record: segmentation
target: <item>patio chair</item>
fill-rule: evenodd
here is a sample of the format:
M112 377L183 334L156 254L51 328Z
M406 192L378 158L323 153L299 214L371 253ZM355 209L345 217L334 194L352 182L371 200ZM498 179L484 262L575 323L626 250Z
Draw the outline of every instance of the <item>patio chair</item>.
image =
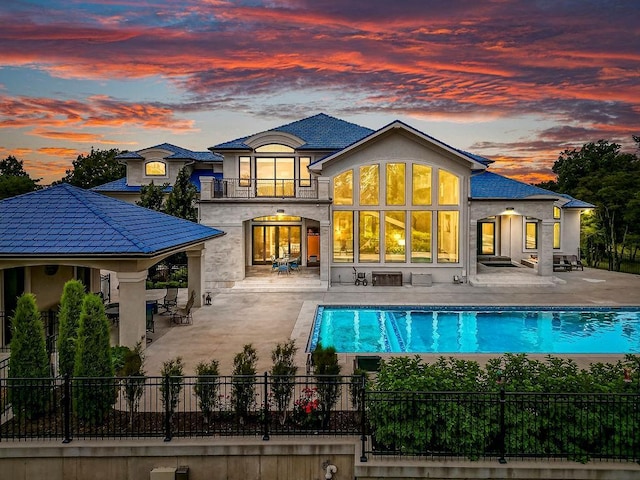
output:
M571 267L571 269L576 270L581 269L579 270L584 270L584 267L581 261L577 256L578 255L572 255L567 258Z
M554 255L553 258L553 270L556 271L560 270L565 271L571 270L571 265L566 261L564 256L558 255Z
M155 331L154 315L153 310L153 305L151 304L147 304L146 309L146 331L154 333Z
M300 259L296 258L289 261L289 269L292 271L299 271L299 260Z
M176 287L167 287L167 292L163 300L163 303L158 306L165 310L164 314L174 309L177 308L177 304L178 288Z
M171 316L171 323L176 324L183 325L192 323L192 309L195 299L195 291L192 290L187 303L184 308L180 308L173 312Z

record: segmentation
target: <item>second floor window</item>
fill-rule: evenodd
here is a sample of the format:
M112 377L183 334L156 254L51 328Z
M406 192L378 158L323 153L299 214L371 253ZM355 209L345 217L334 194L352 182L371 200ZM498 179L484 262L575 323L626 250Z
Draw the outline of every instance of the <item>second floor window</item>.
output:
M159 161L152 161L145 164L145 176L166 176L166 163Z

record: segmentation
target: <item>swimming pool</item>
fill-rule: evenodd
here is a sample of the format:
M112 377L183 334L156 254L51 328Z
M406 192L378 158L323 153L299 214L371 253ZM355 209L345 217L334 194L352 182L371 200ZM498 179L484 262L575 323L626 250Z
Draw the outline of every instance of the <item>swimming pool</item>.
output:
M559 307L388 306L321 306L317 309L309 346L311 352L320 341L325 346L334 346L339 353L520 353L568 354L572 353L613 354L640 353L640 307L597 307L593 308Z

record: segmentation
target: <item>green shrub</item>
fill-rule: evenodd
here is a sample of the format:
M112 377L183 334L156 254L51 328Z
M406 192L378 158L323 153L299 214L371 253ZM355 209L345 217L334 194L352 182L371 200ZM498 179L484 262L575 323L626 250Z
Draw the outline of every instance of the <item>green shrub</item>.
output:
M58 354L59 374L63 376L66 375L72 375L74 370L77 336L85 291L85 286L80 280L70 280L65 283L60 303L59 317Z
M327 428L329 423L330 413L340 397L340 389L341 377L339 374L341 370L335 348L331 346L325 348L319 342L312 354L312 359L314 367L314 373L316 381L318 398L320 406L323 428Z
M50 367L46 347L44 328L33 294L27 293L19 297L14 315L11 319L11 325L13 334L10 344L11 355L9 361L9 400L12 405L13 413L19 418L35 419L46 412L50 397Z
M163 406L168 414L170 420L172 419L180 399L180 394L182 390L184 381L183 376L184 368L181 357L176 357L175 359L171 359L163 363L161 374L163 378L160 388L161 394L161 399Z
M232 390L231 400L235 412L241 424L244 424L251 410L255 407L256 399L255 385L256 381L255 374L256 376L257 352L250 343L244 346L243 351L237 354L234 358L233 365Z
M144 357L141 344L139 342L133 350L126 347L121 347L123 353L121 366L117 371L118 376L122 377L122 386L129 413L130 426L133 427L134 420L135 416L139 409L140 401L144 392L144 387L146 380L144 369Z
M283 426L286 421L288 408L293 394L295 377L297 370L295 363L295 356L297 349L294 339L282 344L279 343L272 351L271 356L273 363L271 370L271 392L273 396L277 410L280 414L280 421Z
M219 403L219 382L218 378L219 372L219 362L212 359L209 363L201 362L196 366L196 376L195 393L198 399L200 408L204 416L204 419L207 426L211 425L212 416L215 409Z
M110 339L110 326L104 310L104 305L100 297L94 294L88 294L84 296L78 331L74 365L74 386L73 390L75 411L78 418L91 424L101 424L116 400L116 392L113 378L114 370L111 356Z

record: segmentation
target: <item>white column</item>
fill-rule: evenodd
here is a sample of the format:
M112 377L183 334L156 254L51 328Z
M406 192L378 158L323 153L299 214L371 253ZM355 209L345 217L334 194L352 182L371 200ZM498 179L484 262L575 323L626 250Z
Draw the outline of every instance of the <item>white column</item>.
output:
M539 242L540 246L539 250L538 267L538 276L549 276L553 275L553 228L554 220L543 220L539 222L540 228L540 233Z
M146 345L146 307L145 284L147 276L147 270L135 272L118 272L117 275L119 283L119 344L133 349L139 341L144 349Z
M320 281L329 281L329 266L331 262L332 248L330 248L331 234L331 226L329 221L320 221Z
M203 277L202 277L204 258L203 250L187 250L188 266L188 295L190 295L193 290L195 293L194 307L200 307L203 303Z

